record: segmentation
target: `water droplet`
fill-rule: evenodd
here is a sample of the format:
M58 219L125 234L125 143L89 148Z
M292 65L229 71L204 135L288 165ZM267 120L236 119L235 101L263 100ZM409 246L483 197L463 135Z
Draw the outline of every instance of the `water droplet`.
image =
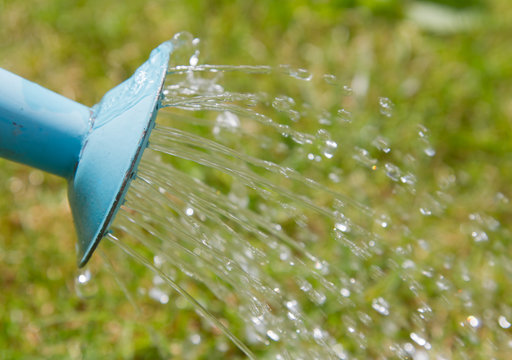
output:
M352 113L342 108L337 111L337 113L336 117L340 122L345 123L351 123L352 121Z
M381 297L378 297L372 301L372 308L376 311L382 315L387 316L390 314L389 308L389 304L386 300Z
M159 287L154 287L149 290L148 295L149 297L158 302L162 304L167 304L169 301L169 295Z
M217 116L216 121L216 125L220 126L221 127L229 129L232 131L236 131L236 129L240 127L240 122L238 116L233 113L228 111L224 111Z
M198 334L192 334L190 337L190 342L195 345L196 345L200 344L201 340L201 336Z
M432 215L432 211L430 209L423 207L422 207L419 209L421 214L425 216L430 216Z
M322 129L317 132L316 138L319 143L320 151L324 156L325 158L330 159L333 157L338 145L335 141L332 140L330 135L328 131Z
M303 292L307 292L311 291L313 287L312 286L307 280L303 279L298 279L298 281L300 288Z
M311 290L313 291L309 291L308 294L309 297L315 304L320 305L324 304L326 300L327 299L325 294L322 292L315 290Z
M424 151L425 154L430 157L433 157L436 153L435 149L432 147L429 146L425 148Z
M426 269L422 271L422 274L427 277L430 278L432 278L434 274L433 275L433 271L430 267L429 269Z
M378 102L379 100L380 109L380 113L385 116L387 117L391 117L393 111L394 105L389 98L383 97L379 97Z
M189 62L190 65L193 66L197 66L197 65L199 61L199 56L200 52L197 50L195 50L194 54L190 57Z
M335 75L331 74L324 74L323 77L324 81L329 84L332 85L337 85L337 77Z
M427 341L422 337L416 333L415 332L411 332L410 335L411 340L412 340L420 346L424 347L427 343Z
M16 177L11 177L9 180L9 188L11 192L11 193L15 194L20 192L23 190L24 186L24 182L20 179Z
M345 288L341 288L340 293L343 297L349 297L351 293L349 289Z
M221 137L223 131L230 133L236 133L240 126L240 121L237 115L233 113L228 111L224 111L217 116L215 125L212 129L213 134L217 137Z
M80 298L85 299L91 298L95 296L98 290L97 284L93 281L91 272L88 268L84 268L79 270L77 275L75 279L75 289L76 293Z
M316 117L320 125L326 125L328 126L332 124L331 120L331 116L329 112L325 111L321 111Z
M231 260L229 260L225 263L225 267L228 271L229 272L233 270L233 264Z
M161 268L165 261L164 257L159 255L155 255L153 258L153 261L155 265L157 268Z
M332 171L334 172L329 173L328 177L330 181L334 182L335 183L339 183L341 180L340 174L338 172Z
M485 224L487 228L492 231L497 231L500 226L500 222L494 218L490 216L486 216L483 220L484 226Z
M385 166L386 175L391 179L394 181L399 181L401 176L401 172L399 168L395 165L391 163L386 163Z
M251 317L251 321L254 325L258 326L262 324L263 324L263 320L264 320L263 316L259 315L261 316L255 316Z
M492 231L497 231L500 226L500 222L493 217L485 214L475 213L473 213L468 216L470 220L480 225L482 225Z
M344 91L346 96L348 96L352 95L353 91L353 90L350 86L346 85L344 85L343 88Z
M497 192L499 193L496 193L495 198L496 202L500 203L501 204L508 204L510 201L508 197L501 192Z
M313 331L313 337L317 340L319 340L323 339L324 335L323 331L319 328L314 328Z
M289 75L297 79L306 81L310 81L313 77L313 76L309 71L305 69L300 68L296 70L290 70Z
M325 261L319 261L317 260L314 265L315 269L320 271L323 275L325 275L329 274L329 264Z
M480 222L481 221L481 217L480 214L476 213L472 213L467 217L472 221Z
M414 185L416 182L416 178L413 174L409 173L406 174L400 177L400 181L405 184L410 185Z
M473 315L469 315L466 320L469 325L474 328L477 328L481 326L481 323L479 319Z
M292 140L298 144L312 144L314 138L310 136L312 135L301 133L302 132L292 131L291 136ZM290 135L290 131L289 127L285 126L283 127L287 130L282 132L283 137L289 137Z
M339 222L335 224L335 230L337 230L343 232L348 232L350 231L350 227L348 223L340 222Z
M355 147L355 153L353 156L354 159L364 165L371 168L375 165L377 164L377 160L372 158L367 150L363 148Z
M295 106L295 102L293 98L287 96L281 95L282 96L277 96L272 103L272 107L281 112L286 112L293 108Z
M471 234L472 237L475 242L485 242L489 240L487 233L484 231L480 230L478 231L472 231Z
M437 287L442 291L446 291L450 289L450 284L446 278L444 276L440 275L438 280L436 282Z
M227 342L221 340L216 342L216 349L221 352L224 353L228 351L229 350L229 346Z
M193 36L189 33L185 31L177 33L173 36L173 37L171 41L176 48L180 48L180 47L192 45L193 41Z
M385 153L389 153L391 150L387 140L380 136L377 136L372 143L373 146Z
M290 320L294 321L298 319L297 315L295 313L291 312L287 312L287 316Z
M419 312L419 317L424 320L429 320L431 317L432 313L432 309L426 304L423 305L423 306L417 309L418 314Z
M427 156L431 157L435 156L436 152L436 151L430 143L429 138L429 131L425 126L420 124L419 126L418 124L418 134L423 145L423 151Z
M326 158L331 159L334 155L334 153L337 147L337 143L332 140L326 140L324 149L323 154Z
M422 138L427 138L429 136L429 132L428 128L421 124L419 124L418 127L418 135Z
M344 360L348 358L348 356L343 347L340 343L336 343L332 348L333 351L340 360Z
M382 227L383 228L388 228L390 224L391 220L389 216L385 214L382 214L375 219L376 223Z
M78 283L83 284L89 281L91 277L90 272L91 271L87 270L78 275L77 279Z
M409 343L405 343L403 347L406 352L410 354L414 354L415 352L415 348L413 344Z
M286 114L291 121L297 122L300 118L301 116L299 112L295 110L291 109L287 111Z
M286 261L290 258L291 254L291 250L286 246L280 246L280 250L279 257L282 261Z
M414 360L428 360L431 358L427 352L423 350L418 350L420 351L416 351L414 355ZM425 347L426 350L430 350L431 348L430 344L428 342L425 346ZM437 359L442 360L447 359L447 358L440 356L438 356Z
M409 260L405 260L402 264L402 268L405 269L411 269L415 268L415 264L412 260L408 259Z
M512 324L507 320L507 318L502 315L500 316L499 317L498 322L501 328L506 329L510 328Z
M42 171L38 170L34 170L29 173L29 183L33 186L38 186L42 184L44 180L44 174Z
M163 278L157 275L155 275L152 280L153 284L153 285L158 286L165 284L165 282Z
M267 335L271 340L276 341L276 342L280 340L280 336L275 332L272 330L268 330L266 334L267 334Z
M291 311L298 313L300 310L298 302L295 300L292 300L285 302L285 306Z
M358 72L360 73L356 73L352 80L351 86L352 86L354 94L359 97L364 97L367 93L369 88L370 82L369 74L366 72Z

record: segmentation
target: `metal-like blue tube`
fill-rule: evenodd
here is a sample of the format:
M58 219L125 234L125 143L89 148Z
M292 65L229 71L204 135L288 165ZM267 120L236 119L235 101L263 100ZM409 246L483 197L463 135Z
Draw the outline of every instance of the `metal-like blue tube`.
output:
M91 109L0 68L0 156L18 162L26 164L69 179L73 176L78 162L82 145L90 129Z

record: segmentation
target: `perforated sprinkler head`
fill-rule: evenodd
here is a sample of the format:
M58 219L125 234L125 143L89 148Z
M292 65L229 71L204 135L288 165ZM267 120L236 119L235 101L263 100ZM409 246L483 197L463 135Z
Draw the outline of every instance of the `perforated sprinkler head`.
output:
M162 89L173 47L171 42L165 42L153 50L148 60L138 68L130 78L106 93L99 103L90 108L53 92L0 68L0 156L15 161L20 162L68 179L68 195L77 234L78 266L83 267L88 261L100 241L106 234L126 194L148 141L160 103Z

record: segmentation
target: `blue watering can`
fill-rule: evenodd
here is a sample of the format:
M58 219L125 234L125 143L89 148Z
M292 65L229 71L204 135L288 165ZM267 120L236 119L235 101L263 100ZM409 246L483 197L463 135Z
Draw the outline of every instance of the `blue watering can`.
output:
M111 223L123 201L149 138L160 103L162 89L172 48L171 42L165 42L153 50L149 58L129 79L107 92L99 103L90 108L62 96L0 68L0 157L29 165L68 179L68 197L78 237L78 266L83 267L88 261L100 241L107 232Z

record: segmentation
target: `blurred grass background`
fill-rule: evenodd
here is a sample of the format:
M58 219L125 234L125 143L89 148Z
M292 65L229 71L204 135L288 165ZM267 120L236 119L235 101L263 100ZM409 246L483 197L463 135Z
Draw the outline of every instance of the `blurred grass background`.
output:
M349 85L358 76L367 79L370 85L362 100L386 96L400 104L400 110L429 127L437 155L431 173L444 172L448 166L461 175L459 207L479 205L485 207L493 194L500 193L510 199L512 178L512 45L512 3L507 0L435 0L422 2L410 0L338 0L188 1L74 1L0 0L0 66L87 105L97 103L105 92L129 76L147 57L151 49L184 29L202 40L202 63L225 64L289 64L322 74L333 73ZM81 300L74 294L75 254L75 237L67 201L64 181L48 174L0 159L0 304L0 358L155 358L153 339L134 322L112 317L113 313L129 313L120 297L113 297L102 290L92 301ZM175 331L172 336L176 344L185 343L190 322L186 315L175 314L172 320ZM506 206L493 214L505 227L512 219L512 212ZM404 131L397 123L394 135L398 140Z

